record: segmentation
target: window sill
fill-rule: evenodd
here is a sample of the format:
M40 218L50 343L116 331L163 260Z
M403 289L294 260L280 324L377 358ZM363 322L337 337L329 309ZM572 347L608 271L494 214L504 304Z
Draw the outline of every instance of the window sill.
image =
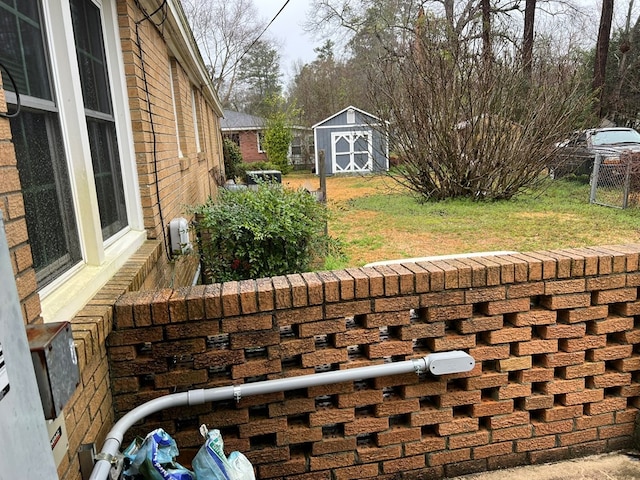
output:
M48 286L40 292L42 312L42 316L45 322L70 321L98 291L124 264L140 247L146 239L146 231L131 231L124 235L105 250L105 261L99 266L82 265L55 281L52 285Z

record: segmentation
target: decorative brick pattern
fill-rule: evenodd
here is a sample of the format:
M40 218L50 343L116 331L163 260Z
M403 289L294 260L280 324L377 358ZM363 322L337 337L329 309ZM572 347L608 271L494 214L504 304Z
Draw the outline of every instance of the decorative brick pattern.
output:
M149 294L131 293L120 298L115 307L115 329L108 342L116 417L122 415L134 405L163 393L260 381L416 358L434 352L461 348L474 356L478 365L469 373L439 377L409 374L309 388L195 408L186 408L152 416L128 434L143 434L160 424L176 434L186 450L198 449L200 440L190 433L202 422L222 429L229 450L241 446L263 478L390 478L400 473L408 478L429 478L546 461L618 449L629 444L640 399L640 389L634 385L640 362L636 349L640 341L636 328L639 244L616 247L537 252L480 259L400 265L358 269L291 276L178 290L149 302Z

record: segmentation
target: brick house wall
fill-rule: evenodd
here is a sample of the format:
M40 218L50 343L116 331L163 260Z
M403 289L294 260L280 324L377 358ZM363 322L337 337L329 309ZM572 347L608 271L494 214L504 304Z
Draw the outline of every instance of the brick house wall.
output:
M58 467L59 479L81 479L78 452L87 444L101 444L114 419L106 345L106 339L112 328L113 306L118 297L128 291L154 291L159 288L191 285L197 268L197 258L188 256L170 260L167 256L163 231L173 217L186 216L185 207L205 200L216 193L223 171L220 123L221 109L210 89L196 78L197 62L176 39L180 34L169 21L160 26L144 19L139 4L153 12L162 2L152 7L153 0L102 2L105 8L113 3L116 7L131 122L128 127L132 133L140 201L147 241L118 269L112 272L106 284L70 319L82 377L79 386L63 411L69 442L68 453ZM42 310L26 224L25 211L9 119L0 116L0 203L25 325L43 323ZM0 112L7 112L5 93L0 82ZM136 36L137 24L142 54Z
M251 163L256 162L266 162L267 158L266 153L258 150L258 131L240 131L238 134L243 162Z
M471 372L440 377L410 374L330 385L165 411L150 417L129 432L127 440L161 426L174 436L181 450L181 461L187 465L201 444L197 430L201 422L222 430L227 452L238 449L250 457L259 478L287 478L299 480L371 478L438 478L525 464L539 463L630 447L640 396L637 380L640 370L640 336L637 329L640 244L563 250L303 274L161 291L154 294L128 293L118 300L107 345L116 417L160 395L200 388L209 388L417 358L433 352L461 349L472 355L478 364Z
M210 194L214 197L224 173L219 117L220 113L212 109L211 100L204 97L204 91L192 82L186 70L168 49L162 31L149 22L142 22L138 28L145 61L146 77L142 71L135 32L140 13L134 1L118 2L120 25L129 93L129 101L135 138L135 145L145 227L149 239L164 241L163 230L172 218L187 217L186 207L204 202ZM198 264L192 257L170 260L163 254L141 288L147 290L172 285L188 285L193 279ZM153 99L150 107L146 99L146 88L152 92ZM196 102L195 111L198 127L196 133L192 100ZM201 149L196 148L196 134ZM172 106L172 94L175 100L175 111Z

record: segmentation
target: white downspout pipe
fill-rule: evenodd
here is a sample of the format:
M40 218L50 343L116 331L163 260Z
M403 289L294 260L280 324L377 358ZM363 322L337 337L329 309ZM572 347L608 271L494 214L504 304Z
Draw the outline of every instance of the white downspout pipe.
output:
M370 378L415 372L417 374L428 371L437 375L470 371L475 367L475 360L463 351L452 351L432 354L421 358L377 365L284 378L246 384L195 390L163 396L149 401L137 407L126 414L116 423L107 436L101 452L96 457L96 462L89 480L106 480L112 464L120 448L124 435L129 428L146 416L170 407L199 405L205 403L233 399L238 401L244 396L259 395Z

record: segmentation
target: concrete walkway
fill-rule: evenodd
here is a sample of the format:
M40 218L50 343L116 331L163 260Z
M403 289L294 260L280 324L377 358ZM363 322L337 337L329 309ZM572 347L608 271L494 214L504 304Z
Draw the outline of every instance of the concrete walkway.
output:
M622 453L611 453L592 456L555 463L539 465L534 465L455 477L455 480L640 480L640 460Z

